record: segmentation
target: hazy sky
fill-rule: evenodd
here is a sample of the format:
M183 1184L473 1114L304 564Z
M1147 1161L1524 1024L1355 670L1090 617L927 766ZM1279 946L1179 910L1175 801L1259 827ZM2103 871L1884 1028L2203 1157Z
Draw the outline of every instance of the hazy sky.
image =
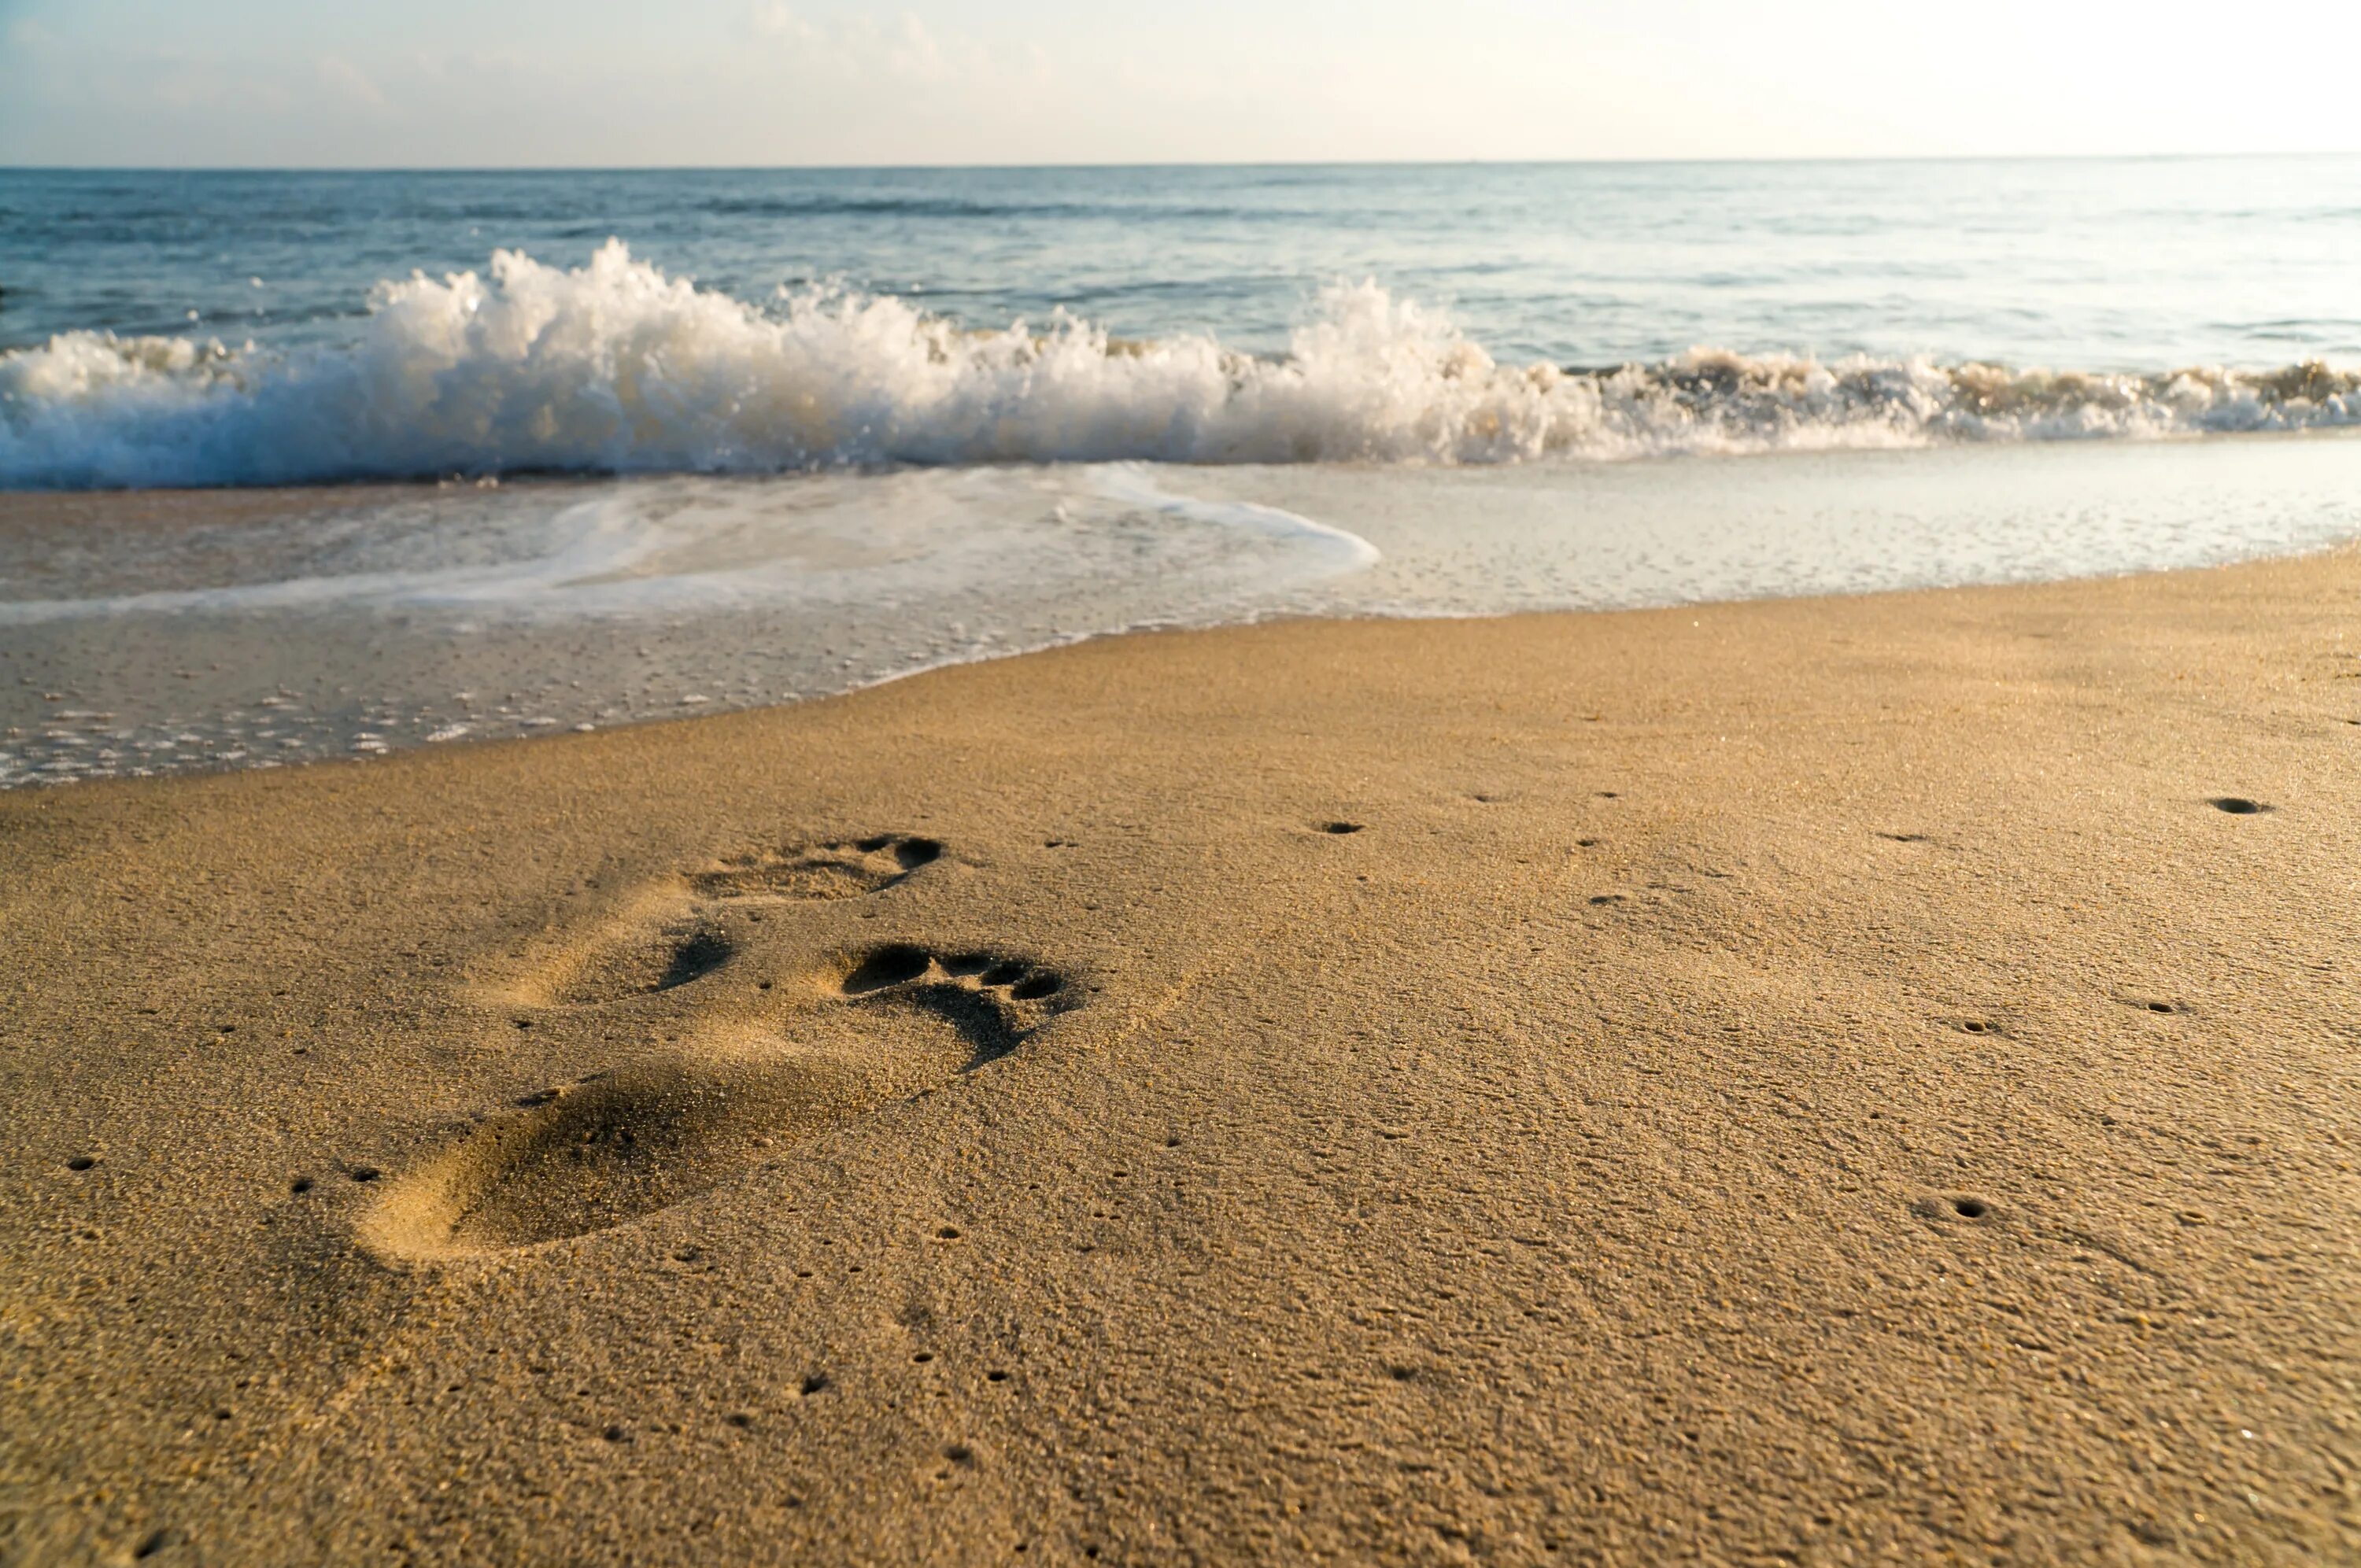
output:
M943 163L2146 153L2361 149L2351 74L2361 49L2361 10L2347 0L2283 0L2250 10L2156 0L1499 0L1479 6L1412 0L1215 0L1155 5L1076 0L864 6L806 0L0 0L0 163L492 166L538 165Z

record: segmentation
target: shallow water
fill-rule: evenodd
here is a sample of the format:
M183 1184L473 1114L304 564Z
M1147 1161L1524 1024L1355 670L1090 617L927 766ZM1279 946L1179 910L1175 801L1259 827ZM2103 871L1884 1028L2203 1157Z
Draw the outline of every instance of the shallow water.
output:
M937 666L1149 626L1213 626L1288 615L1467 615L2034 580L2193 565L2317 548L2361 535L2361 436L2306 436L1512 466L1063 465L851 474L167 495L0 498L0 786L379 754L406 747L631 722L825 696ZM136 521L92 519L138 507Z

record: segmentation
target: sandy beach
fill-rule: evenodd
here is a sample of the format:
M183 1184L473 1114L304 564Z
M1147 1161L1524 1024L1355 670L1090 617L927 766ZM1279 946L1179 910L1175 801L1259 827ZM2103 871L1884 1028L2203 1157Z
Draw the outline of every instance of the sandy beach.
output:
M7 792L0 807L0 1559L11 1563L2323 1563L2361 1561L2356 883L2361 883L2361 551L2206 572L2017 587L1454 622L1303 622L1099 641L779 709L277 771Z

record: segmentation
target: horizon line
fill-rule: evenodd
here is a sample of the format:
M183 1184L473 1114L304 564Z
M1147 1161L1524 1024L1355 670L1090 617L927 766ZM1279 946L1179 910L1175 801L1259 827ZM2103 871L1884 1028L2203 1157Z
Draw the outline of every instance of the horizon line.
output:
M1755 155L1633 157L1104 160L1020 162L723 163L317 164L214 163L179 165L139 163L18 163L0 159L0 173L292 174L741 173L1017 172L1021 171L1321 169L1786 166L1819 165L2232 161L2361 157L2361 146L2348 148L2278 151L2095 153Z

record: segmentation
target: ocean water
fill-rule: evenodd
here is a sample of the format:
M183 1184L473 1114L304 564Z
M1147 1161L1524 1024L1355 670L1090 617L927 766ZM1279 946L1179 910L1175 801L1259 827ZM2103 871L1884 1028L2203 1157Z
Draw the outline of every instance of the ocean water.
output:
M829 466L1027 461L1505 461L2064 436L2292 429L2361 423L2360 159L2128 162L324 175L0 172L0 487L269 484L527 471L774 473Z
M818 696L932 665L1140 626L1214 624L1279 614L1465 614L2034 578L2204 563L2334 543L2361 524L2361 158L2115 161L965 170L301 174L0 171L0 785L343 755Z

